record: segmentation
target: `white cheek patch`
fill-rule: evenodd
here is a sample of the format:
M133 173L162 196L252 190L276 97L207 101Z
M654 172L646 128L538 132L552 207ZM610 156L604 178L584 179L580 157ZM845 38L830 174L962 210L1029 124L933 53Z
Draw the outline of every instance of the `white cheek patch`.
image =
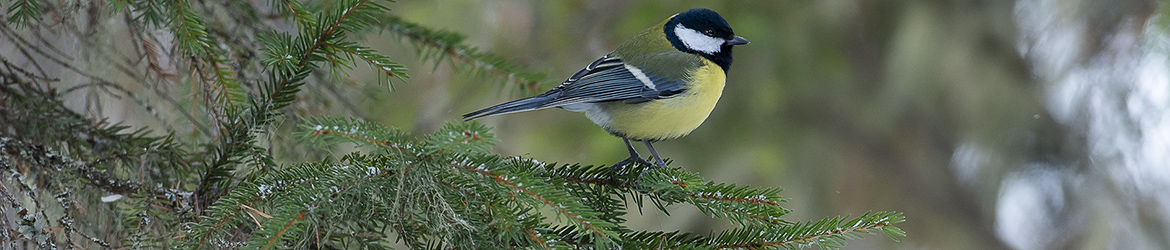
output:
M725 41L724 39L711 37L705 35L695 30L686 27L681 24L677 24L674 29L676 35L683 44L688 48L708 54L713 54L721 51L721 47Z

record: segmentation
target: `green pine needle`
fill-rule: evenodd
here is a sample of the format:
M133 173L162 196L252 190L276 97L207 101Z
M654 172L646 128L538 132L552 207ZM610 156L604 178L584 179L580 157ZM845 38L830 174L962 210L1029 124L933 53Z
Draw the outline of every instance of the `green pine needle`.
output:
M7 22L12 24L18 27L25 26L41 21L40 15L42 12L42 8L40 0L15 0L8 3L10 4L7 10L7 16L8 14Z

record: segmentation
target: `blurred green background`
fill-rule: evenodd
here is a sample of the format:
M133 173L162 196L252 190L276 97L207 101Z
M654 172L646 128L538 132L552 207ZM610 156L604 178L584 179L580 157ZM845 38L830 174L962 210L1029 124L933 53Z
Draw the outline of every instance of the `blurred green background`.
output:
M850 242L847 249L1169 249L1170 179L1170 112L1166 112L1168 100L1166 7L1158 1L1027 0L1017 1L937 0L867 1L611 1L467 0L403 1L389 6L407 20L468 35L470 44L510 59L534 72L547 72L544 91L617 46L621 41L673 14L695 7L717 10L750 45L737 47L724 95L707 122L689 136L656 144L660 153L680 166L717 182L784 188L793 221L885 210L904 211L906 238L897 243L876 235ZM447 63L434 64L419 59L412 47L387 34L364 37L366 43L408 65L412 78L406 83L397 82L393 93L370 85L352 95L357 115L421 133L429 132L465 113L523 96L514 88ZM495 152L560 163L611 164L627 157L622 143L577 113L554 109L485 118L500 140ZM650 208L630 219L632 228L710 232L730 225L683 208L666 217ZM373 76L359 69L355 79Z

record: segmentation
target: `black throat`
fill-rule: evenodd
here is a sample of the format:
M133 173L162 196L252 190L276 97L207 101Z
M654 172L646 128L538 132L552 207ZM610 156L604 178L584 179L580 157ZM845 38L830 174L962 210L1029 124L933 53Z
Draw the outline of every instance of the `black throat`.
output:
M732 54L732 50L733 46L727 45L723 45L720 52L710 55L699 52L691 52L696 53L720 66L726 75L733 61Z

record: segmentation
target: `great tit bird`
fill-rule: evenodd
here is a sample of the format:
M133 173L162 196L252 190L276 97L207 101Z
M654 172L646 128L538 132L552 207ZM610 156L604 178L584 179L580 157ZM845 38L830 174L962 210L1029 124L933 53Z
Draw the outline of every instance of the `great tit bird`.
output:
M681 137L696 129L709 115L720 97L725 84L726 73L732 63L732 47L750 43L745 38L735 35L727 22L717 12L707 9L692 9L675 15L627 40L610 53L593 62L551 90L533 97L507 102L463 115L463 119L470 120L488 116L556 107L577 112L584 112L588 118L612 134L623 139L631 156L613 166L622 166L634 162L653 165L640 157L629 140L642 141L656 160L656 166L663 168L666 164L650 143L657 141Z

